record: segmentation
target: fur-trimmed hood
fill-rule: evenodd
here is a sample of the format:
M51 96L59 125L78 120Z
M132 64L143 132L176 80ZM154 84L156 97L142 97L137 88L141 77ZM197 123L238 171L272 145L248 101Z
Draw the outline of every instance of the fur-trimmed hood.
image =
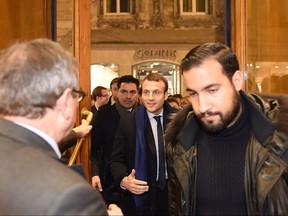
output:
M263 113L267 117L269 118L278 131L281 131L288 134L288 95L280 94L263 94L259 95L252 93L251 94L241 91L241 93L245 98L249 98L251 103L259 107L259 111ZM165 134L165 143L169 143L173 146L177 140L177 136L182 129L185 125L188 119L194 116L191 104L179 111L174 117L167 127Z

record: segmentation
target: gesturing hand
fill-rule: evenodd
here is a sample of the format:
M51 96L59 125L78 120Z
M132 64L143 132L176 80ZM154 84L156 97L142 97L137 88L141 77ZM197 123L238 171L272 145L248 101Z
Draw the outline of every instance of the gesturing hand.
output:
M99 177L100 176L93 176L92 179L92 186L93 188L97 188L100 192L102 192L102 188L101 181Z
M136 173L134 168L129 175L129 176L124 177L121 183L122 186L124 187L132 193L138 195L142 194L148 191L149 190L149 186L148 186L146 181L138 180L135 177L135 175Z

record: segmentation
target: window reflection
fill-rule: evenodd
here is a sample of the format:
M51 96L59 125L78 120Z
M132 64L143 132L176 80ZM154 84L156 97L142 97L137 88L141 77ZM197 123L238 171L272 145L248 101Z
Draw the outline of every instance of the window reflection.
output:
M106 6L106 13L131 13L131 0L105 0Z
M97 86L103 86L109 89L110 87L110 83L113 78L118 77L119 67L118 65L112 64L94 64L92 65L91 66L91 92Z
M208 5L207 0L180 0L180 5L182 14L183 13L206 13L207 11Z
M249 90L250 91L262 93L267 93L272 92L279 93L283 93L287 94L288 92L288 62L254 62L256 63L252 63L245 65L247 66L248 76L248 83L247 83Z
M288 42L288 30L287 25L288 15L287 11L288 1L286 0L270 1L254 0L252 1L246 1L246 28L247 32L246 39L246 63L245 67L247 72L247 80L245 89L249 91L263 93L288 93L288 64L287 60L288 52L287 46ZM263 19L263 17L271 17L268 19Z
M132 68L133 72L133 76L139 79L141 84L145 76L149 74L150 73L159 73L161 74L167 79L168 83L168 91L171 95L172 94L180 93L181 90L180 79L179 65L167 62L145 62L147 63L143 63L136 65L135 64Z

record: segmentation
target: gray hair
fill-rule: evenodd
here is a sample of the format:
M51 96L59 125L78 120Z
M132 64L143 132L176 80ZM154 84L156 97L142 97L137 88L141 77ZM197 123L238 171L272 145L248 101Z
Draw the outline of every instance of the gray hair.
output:
M57 43L47 39L36 39L29 41L16 43L10 47L1 55L0 60L0 115L24 116L32 119L42 117L45 115L47 108L53 108L55 105L57 100L67 88L78 89L79 69L78 63L74 57Z

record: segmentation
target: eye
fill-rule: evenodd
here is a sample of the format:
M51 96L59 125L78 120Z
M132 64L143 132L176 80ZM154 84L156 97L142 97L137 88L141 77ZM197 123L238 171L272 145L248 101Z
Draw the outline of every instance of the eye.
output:
M148 91L143 91L143 94L146 96L150 95L150 92Z
M208 92L211 94L213 94L217 92L219 90L215 88L211 88L213 89L209 89Z
M195 92L189 92L189 96L192 97L194 97L198 94Z
M138 92L134 91L130 91L131 96L132 95L134 95Z
M160 95L161 93L161 91L157 90L155 91L154 92L155 95Z

